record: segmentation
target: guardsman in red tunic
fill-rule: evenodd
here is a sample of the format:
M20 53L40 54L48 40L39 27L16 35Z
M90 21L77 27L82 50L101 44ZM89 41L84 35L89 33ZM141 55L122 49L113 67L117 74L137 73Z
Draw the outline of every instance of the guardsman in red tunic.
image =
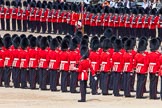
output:
M69 56L69 60L70 66L69 64L70 77L71 75L70 80L70 92L72 93L76 93L77 92L76 89L78 82L78 73L75 68L76 68L80 59L80 55L78 50L77 52L78 44L77 39L75 38L73 38L70 43L70 49Z
M38 76L37 75L38 61L38 52L36 48L36 37L32 36L34 37L32 37L29 39L30 47L29 52L28 50L29 58L29 66L28 64L29 72L29 79L30 89L35 89L36 87L36 79Z
M5 56L4 61L4 83L5 87L9 87L10 85L11 70L13 58L12 51L10 47L12 45L12 41L10 35L11 34L5 34L3 38L4 46L5 47L4 52L4 58Z
M20 53L20 60L21 58L20 62L20 66L21 76L20 80L21 84L21 88L27 88L27 73L29 61L29 56L27 48L28 48L29 43L27 38L22 38L20 44L21 48Z
M125 16L126 18L124 24L125 22L124 28L125 26L125 31L124 35L126 36L130 36L131 34L131 30L130 26L132 18L132 13L131 15L130 9L126 9L126 15Z
M109 13L108 15L109 11L109 7L106 6L104 9L103 24L104 25L102 25L104 30L102 31L105 31L108 27L108 21Z
M11 14L12 18L12 30L15 31L16 31L16 23L17 13L18 9L17 8L16 9L17 5L15 1L12 1L11 4L13 6L12 9L12 16Z
M145 12L143 16L144 17L144 21L142 25L142 29L143 33L142 32L143 36L147 36L145 37L149 38L149 23L148 23L150 19L150 17L149 12L150 12L148 8L147 9L146 7Z
M143 33L143 28L142 27L144 23L145 17L143 17L144 13L144 9L142 8L140 8L139 11L137 22L136 26L137 32L137 36L140 38L142 35L145 36L141 33Z
M101 73L100 78L102 93L102 95L109 95L108 91L110 78L110 74L112 66L111 58L112 56L108 51L108 49L112 47L111 41L108 39L104 39L103 42L103 51L100 56L100 64L101 62L100 67L100 69Z
M90 29L92 36L95 36L96 34L95 26L96 18L96 9L93 9L92 12L92 14L90 18Z
M39 88L42 90L46 90L47 88L46 89L47 81L47 75L48 71L47 73L49 64L48 61L47 56L48 52L47 48L48 44L47 39L46 37L42 37L40 40L40 49L38 53L39 64L38 68L39 66Z
M60 64L59 49L58 51L59 44L58 40L55 38L53 38L52 41L51 40L49 47L50 45L50 49L49 52L47 56L48 56L49 64L48 69L49 67L50 77L50 90L53 91L57 91L57 78L59 71L58 72Z
M120 36L127 36L125 34L126 30L124 26L125 25L126 15L126 9L120 9L119 12L120 12L119 21L118 34Z
M23 28L23 32L26 32L27 30L28 24L27 24L29 13L29 11L27 9L27 2L25 0L23 3L24 10L23 8L22 20Z
M101 13L101 8L98 7L97 10L96 25L96 30L94 31L98 31L96 33L99 38L102 33L103 35L103 28L102 24L103 20L103 15L105 14Z
M123 74L124 78L123 76L124 82L124 96L127 97L131 97L131 93L130 95L131 89L131 80L132 82L131 78L133 78L130 76L133 76L134 66L134 60L133 62L134 58L134 53L133 55L132 51L134 47L134 45L133 40L129 39L125 42L124 47L126 51L123 55L124 65L123 70L124 74L123 72L124 76Z
M41 14L40 19L42 31L42 33L45 33L47 29L47 24L46 23L48 12L47 8L46 10L46 5L44 4L42 4Z
M151 10L150 15L151 13L150 17L150 21L148 22L149 24L149 36L151 36L151 38L155 38L156 36L156 28L158 21L158 16L156 16L157 10L156 12L156 8L155 8Z
M158 35L161 40L162 40L162 8L160 8L159 11L159 15L158 22L157 27L158 25Z
M119 26L120 16L119 12L120 14L119 9L116 8L115 10L114 23L114 34L118 36Z
M85 21L84 26L84 30L87 35L90 35L90 18L92 14L89 12L91 12L91 8L90 5L87 9L87 13L86 11L85 16L84 21L85 19L84 23Z
M36 32L39 33L40 33L41 27L40 19L41 15L41 2L37 2L36 6L36 10L35 8L36 12L35 18Z
M94 38L91 42L90 45L91 49L90 53L89 58L91 62L91 68L92 66L91 73L92 79L91 83L92 95L99 95L97 89L98 91L98 83L100 79L99 80L100 74L99 70L100 72L100 55L98 51L99 47L100 47L99 40L98 38Z
M131 26L131 36L133 37L137 37L136 26L138 19L137 13L138 15L137 9L133 9L133 10L132 14L133 12L130 28Z
M3 68L4 70L4 59L5 59L4 54L4 50L3 46L4 48L3 44L3 40L0 36L0 87L4 86L3 85L2 83L3 81L3 77L4 73Z
M108 27L112 29L112 30L114 34L114 16L115 18L114 13L114 9L112 8L110 8L109 16Z
M144 39L140 39L139 42L138 46L138 50L137 50L138 52L135 57L134 60L135 60L134 63L136 67L137 79L137 83L136 94L136 98L144 98L143 95L145 91L144 88L145 88L145 84L147 76L148 64L149 61L147 55L148 53L144 51L147 49L147 41Z
M76 12L75 14L75 9L73 9L70 15L70 29L69 34L74 35L75 27L75 16Z
M68 44L68 40L67 39L63 39L62 43L61 44L61 50L59 54L60 56L60 70L62 74L61 75L61 91L63 92L67 92L67 85L68 81L67 81L69 73L69 60L68 56L69 58Z
M12 8L10 8L10 1L6 1L6 6L7 6L5 15L6 21L6 30L8 30L9 32L10 28L10 20L12 12Z
M124 61L123 58L123 53L119 50L121 50L123 45L122 46L122 41L120 39L116 39L114 42L113 46L115 50L112 56L112 64L113 78L113 92L114 96L122 96L119 94L120 86L120 80L121 74L123 70Z
M12 77L14 85L15 88L19 88L20 86L20 60L21 62L20 53L20 40L21 40L19 36L18 38L18 34L13 40L12 43L13 41L13 45L14 47L12 51L13 57L13 59L12 68L13 66L12 71Z
M160 84L161 82L160 87L160 97L162 101L162 54L159 58L160 64L159 74L160 80Z
M153 38L155 39L150 40L150 48L151 52L147 55L148 57L149 63L148 70L150 78L150 91L149 89L150 93L150 99L158 99L157 96L157 88L158 80L158 76L160 65L159 58L161 54L160 53L159 51L158 53L159 46L161 45L161 41L157 40L159 39Z
M57 11L58 8L56 4L54 4L53 7L54 11L52 17L53 15L52 19L53 31L54 34L58 33L57 32L57 19L58 9Z
M4 6L4 1L1 1L0 14L1 26L1 30L5 30L5 20L4 22L6 12L6 8Z
M54 10L52 8L52 4L53 3L49 2L47 7L48 9L47 21L48 23L48 33L51 33L52 31L52 22L53 14Z
M35 23L36 19L35 18L36 12L35 7L35 3L33 2L32 1L30 5L31 5L30 11L28 12L30 12L29 19L30 23L30 27L29 27L31 30L31 32L34 32L36 24ZM28 23L28 25L29 25L29 24Z
M91 63L88 57L89 57L89 52L88 47L83 46L82 48L81 46L81 54L80 55L82 56L80 62L79 60L78 69L78 75L79 73L78 78L79 82L80 80L80 85L81 99L77 101L80 102L86 102L86 92L88 77L88 73L91 68Z
M22 19L23 11L21 8L22 6L21 2L18 2L18 6L16 18L17 19L17 23L18 31L20 32L22 29L22 21L21 23Z

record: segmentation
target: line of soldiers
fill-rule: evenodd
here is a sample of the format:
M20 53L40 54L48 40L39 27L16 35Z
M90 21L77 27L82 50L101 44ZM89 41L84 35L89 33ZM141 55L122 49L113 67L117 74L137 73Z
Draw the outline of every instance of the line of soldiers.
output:
M19 1L17 5L15 1L12 1L11 3L12 7L10 7L10 2L8 1L6 1L6 7L4 6L4 2L1 2L0 13L1 25L1 29L4 30L10 30L10 23L12 23L12 30L15 31L16 31L16 22L17 20L17 25L18 31L22 31L26 32L29 28L32 32L40 33L42 30L42 33L52 33L52 31L55 35L56 33L61 34L65 34L70 33L68 34L74 35L75 29L76 24L80 17L81 17L78 9L75 5L68 6L67 2L65 5L61 3L55 3L44 1L41 4L41 1L35 2L31 2L29 3L25 1L23 3L23 9L22 7L22 3L20 2ZM6 24L5 22L6 19Z
M10 34L5 34L0 40L0 86L10 87L10 81L12 78L13 86L16 88L28 88L26 83L29 83L29 89L36 89L36 85L38 82L40 90L47 90L47 85L50 85L50 91L58 91L57 87L61 82L61 92L68 92L67 86L70 86L70 93L77 93L78 80L80 81L80 85L81 99L79 102L86 102L86 89L88 84L90 86L92 95L99 95L98 91L99 87L102 91L102 95L112 95L108 92L113 89L113 95L117 97L122 96L119 92L123 89L125 97L132 97L131 92L134 91L134 87L135 77L137 76L136 98L146 98L142 95L146 92L146 81L148 74L150 79L149 88L149 99L159 99L157 96L157 90L158 78L160 75L162 83L162 55L158 50L161 44L161 40L158 38L154 38L150 40L150 52L146 51L148 43L148 39L145 37L141 37L139 40L137 51L134 50L136 43L136 38L132 37L128 38L129 37L118 38L117 36L113 36L112 29L107 29L104 34L101 38L94 36L89 42L89 38L87 35L83 35L80 31L76 32L74 37L67 35L62 39L60 36L53 38L50 36L45 37L41 35L37 37L30 35L27 38L25 34L22 34L19 36L15 34L11 36ZM161 100L162 98L162 91L160 92ZM89 84L86 83L90 77ZM162 84L161 86L161 91L162 89Z
M2 1L0 9L1 29L4 30L6 25L6 30L10 30L10 20L12 20L12 30L16 31L16 22L17 20L17 25L18 31L22 31L26 32L28 28L29 30L30 28L31 32L35 32L40 33L42 30L42 33L66 34L69 33L70 35L74 35L74 32L78 30L76 26L80 26L84 25L84 28L85 34L95 36L95 35L100 36L102 35L104 31L108 28L112 28L114 33L113 34L120 36L130 36L139 37L144 36L149 37L151 36L152 38L156 36L156 28L158 28L158 36L162 36L162 9L158 9L160 10L145 8L147 9L141 8L130 8L132 9L124 8L119 8L115 9L115 8L104 7L104 9L99 5L92 6L90 5L85 7L83 16L81 14L81 6L79 5L74 4L74 3L70 5L67 3L48 2L48 3L45 1L41 3L40 1L27 3L25 0L23 3L23 9L20 1L17 6L14 1L10 2L13 7L10 7L10 3L8 0L5 5L8 7L4 7L4 3ZM5 25L5 21L6 19L6 23Z

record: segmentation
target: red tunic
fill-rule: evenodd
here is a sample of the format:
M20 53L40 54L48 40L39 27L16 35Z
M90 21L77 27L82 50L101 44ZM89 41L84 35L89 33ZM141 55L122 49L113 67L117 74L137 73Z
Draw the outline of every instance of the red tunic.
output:
M41 10L40 22L46 22L48 13L48 10Z
M21 9L19 10L18 8L17 15L16 19L18 20L22 20L23 10Z
M29 68L37 68L38 66L38 51L35 49L29 49L28 53L29 55Z
M4 67L4 61L5 57L4 54L4 50L2 48L0 51L0 66L1 68Z
M49 64L48 65L47 53L48 55L48 50L45 49L45 50L40 49L38 53L39 64L39 68L42 68L47 69Z
M36 21L40 21L41 14L41 10L40 9L36 9L35 18L36 16Z
M148 69L148 65L149 61L147 56L147 52L143 52L145 53L137 53L135 57L135 60L136 72L140 74L146 74Z
M60 51L59 56L60 54L60 70L69 71L69 52L67 51Z
M27 20L29 16L29 12L26 8L25 10L23 10L22 18L23 20Z
M10 49L4 49L4 58L5 56L4 62L4 66L11 67L12 66L13 58L12 50Z
M12 12L12 8L6 8L6 19L10 19L11 17Z
M123 56L124 62L123 72L133 72L134 66L133 62L134 63L133 61L134 57L132 53L132 52L127 53L129 52L125 52Z
M13 61L12 66L14 67L18 67L16 68L20 67L20 64L21 60L20 56L21 52L20 54L20 49L13 49L12 51L13 57Z
M82 60L79 62L78 71L79 75L78 76L78 80L86 80L87 82L88 78L88 71L91 67L89 59L84 59L86 60Z
M6 12L6 8L0 7L0 18L3 18L4 20Z
M20 64L20 68L28 68L29 61L29 57L28 50L22 50L21 48L20 52L20 56L21 60Z
M18 10L17 8L12 8L12 16L11 14L12 18L12 19L16 19L17 18L17 14Z

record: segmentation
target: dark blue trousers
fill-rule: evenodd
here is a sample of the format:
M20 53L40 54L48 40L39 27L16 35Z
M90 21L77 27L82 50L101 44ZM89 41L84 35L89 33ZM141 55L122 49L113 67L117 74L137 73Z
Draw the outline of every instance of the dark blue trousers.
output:
M26 88L27 86L27 69L26 68L22 68L20 69L21 73L21 82L20 80L21 84L21 88Z
M120 81L121 73L119 72L113 72L113 92L114 96L119 96L120 94L119 95L120 85Z
M0 86L4 86L2 84L3 80L3 76L4 72L3 73L4 70L1 66L0 71Z
M10 86L10 83L11 71L10 67L5 67L4 70L4 83L6 87Z
M151 74L150 72L150 87L149 85L150 91L150 99L154 99L157 98L157 89L158 79L158 75L154 74Z
M67 86L68 72L63 70L60 72L62 72L61 77L61 91L63 92L67 92Z
M43 68L40 68L39 71L39 88L42 90L46 90L47 89L46 87L47 83L46 85L47 81L47 70Z
M131 74L133 73L129 72L125 72L123 73L124 77L123 80L124 78L124 96L130 96L131 94L130 95L131 89Z
M19 88L20 86L20 78L21 74L20 73L20 69L16 67L13 67L12 71L12 75L13 83L15 88Z
M30 89L35 89L36 87L36 78L37 72L34 68L30 68L29 71L29 77Z
M49 70L50 74L50 90L52 91L56 91L57 89L57 74L58 74L57 70L50 70L52 69Z
M80 83L80 90L81 96L81 100L85 101L86 99L86 94L87 82L86 80L81 80Z
M78 73L75 71L71 71L70 74L71 74L70 79L70 92L72 93L76 91L76 89L78 81Z
M106 72L101 72L101 81L100 79L101 83L102 92L103 96L104 94L108 94L108 90L109 84L110 73Z

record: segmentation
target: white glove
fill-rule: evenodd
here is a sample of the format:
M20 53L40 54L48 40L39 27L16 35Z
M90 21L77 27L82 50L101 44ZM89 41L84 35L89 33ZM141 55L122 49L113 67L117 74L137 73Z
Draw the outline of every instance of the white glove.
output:
M97 79L96 75L94 78L95 82Z

